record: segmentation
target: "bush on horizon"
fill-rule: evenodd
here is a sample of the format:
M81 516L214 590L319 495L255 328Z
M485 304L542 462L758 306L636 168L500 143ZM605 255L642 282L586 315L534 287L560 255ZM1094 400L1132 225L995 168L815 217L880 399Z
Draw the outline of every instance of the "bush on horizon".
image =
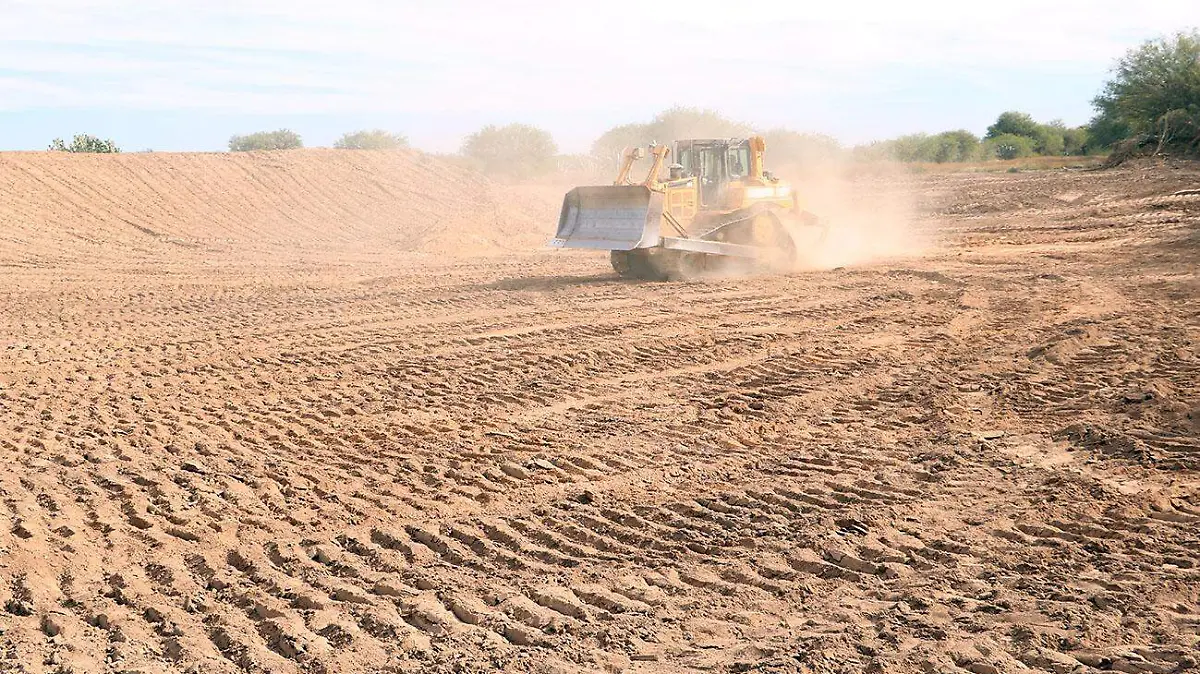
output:
M121 153L120 148L111 140L102 139L89 134L76 134L69 145L59 138L53 140L48 149L54 151L77 153Z
M382 129L373 129L344 133L334 144L334 149L367 150L390 150L408 147L409 143L407 138L402 134L390 132Z
M281 129L276 131L260 132L244 135L236 135L231 138L228 145L231 152L286 150L303 148L302 138L296 133L287 129Z
M544 175L555 170L558 153L557 145L549 132L527 124L514 123L503 126L489 125L465 138L460 150L461 155L469 159L476 168L489 175L511 179L526 179Z

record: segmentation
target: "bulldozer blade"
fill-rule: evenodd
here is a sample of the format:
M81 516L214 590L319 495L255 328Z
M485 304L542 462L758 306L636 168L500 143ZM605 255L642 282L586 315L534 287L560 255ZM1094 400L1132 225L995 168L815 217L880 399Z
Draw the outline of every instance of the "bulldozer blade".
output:
M661 240L660 232L663 210L663 194L641 185L579 187L568 192L564 199L556 236L549 244L554 247L581 248L622 251L657 246Z

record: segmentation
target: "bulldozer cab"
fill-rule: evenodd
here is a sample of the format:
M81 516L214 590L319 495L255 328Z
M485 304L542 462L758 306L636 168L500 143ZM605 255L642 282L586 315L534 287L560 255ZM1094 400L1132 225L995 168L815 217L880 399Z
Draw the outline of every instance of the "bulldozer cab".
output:
M717 210L723 208L725 203L725 194L731 182L746 179L751 168L751 148L748 140L726 139L698 139L675 142L675 156L677 163L683 167L683 177L698 179L700 184L700 210Z

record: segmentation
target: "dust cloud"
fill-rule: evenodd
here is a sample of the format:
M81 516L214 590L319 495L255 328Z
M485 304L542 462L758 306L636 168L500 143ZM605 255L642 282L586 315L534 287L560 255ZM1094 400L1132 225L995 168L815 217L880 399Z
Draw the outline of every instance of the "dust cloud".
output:
M858 162L840 157L772 153L768 146L766 167L797 190L803 208L819 217L825 227L819 228L787 223L797 251L795 263L789 271L823 270L920 256L934 249L934 236L918 227L913 175L905 168L888 162ZM559 172L522 185L526 189L537 189L540 196L557 207L563 194L576 185L610 185L613 176L595 167L588 171ZM779 273L775 264L746 266L734 260L724 260L719 269L699 275L709 277L725 277ZM640 182L644 177L650 162L643 159L635 163L632 174Z
M798 251L797 270L814 270L866 264L894 258L920 256L933 248L932 236L917 229L915 199L901 170L888 167L873 167L868 176L859 168L831 165L817 171L811 170L793 174L784 174L800 195L804 209L817 215L825 226L823 239L819 232L805 231L794 233Z

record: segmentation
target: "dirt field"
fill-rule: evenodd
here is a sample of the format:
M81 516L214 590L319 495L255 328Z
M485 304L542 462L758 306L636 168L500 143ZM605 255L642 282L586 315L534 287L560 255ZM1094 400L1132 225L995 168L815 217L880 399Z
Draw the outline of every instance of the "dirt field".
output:
M1102 171L863 178L855 188L877 199L904 192L915 200L917 231L934 244L926 254L773 277L654 284L616 281L602 255L533 251L558 207L544 189L524 188L515 196L436 160L340 153L257 156L0 157L0 496L0 672L731 671L804 672L1176 672L1200 667L1200 198L1199 167L1183 164ZM450 232L467 227L470 253L528 249L510 257L461 255ZM465 199L443 184L450 178L472 181Z

